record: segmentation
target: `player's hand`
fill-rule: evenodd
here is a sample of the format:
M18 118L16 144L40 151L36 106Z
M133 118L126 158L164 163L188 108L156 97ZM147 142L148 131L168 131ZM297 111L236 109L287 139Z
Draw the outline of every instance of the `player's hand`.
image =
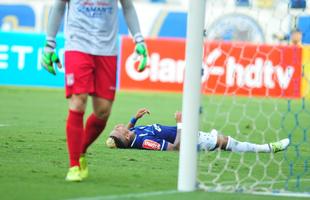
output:
M147 50L146 44L143 42L138 42L140 43L136 43L135 50L135 52L138 56L140 61L138 67L138 71L141 72L144 70L147 64L148 55Z
M175 119L177 123L181 123L182 121L182 112L178 111L175 113Z
M150 111L148 109L144 108L140 109L139 109L136 114L135 117L137 119L141 118L142 117L146 114L150 114Z
M42 54L41 63L44 68L50 73L54 75L56 75L56 73L54 65L55 64L57 65L60 70L62 67L62 65L59 59L59 58L55 52L55 51L54 47L53 47L46 45Z

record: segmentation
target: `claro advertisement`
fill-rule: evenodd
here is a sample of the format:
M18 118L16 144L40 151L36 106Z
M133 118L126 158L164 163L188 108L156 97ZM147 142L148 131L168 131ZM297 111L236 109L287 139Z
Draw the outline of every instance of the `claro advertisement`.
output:
M293 46L278 46L258 45L247 43L211 42L206 42L204 46L204 62L202 67L202 77L201 77L203 93L234 95L267 96L293 98L297 98L301 96L302 68L302 48ZM146 41L149 51L149 61L145 72L139 73L136 68L137 63L132 53L134 46L130 38L122 38L120 70L120 89L131 89L168 91L181 92L185 69L185 40L158 39Z
M280 46L258 45L250 43L206 42L204 45L204 53L203 64L201 67L202 74L201 79L203 94L217 94L251 96L270 96L280 98L298 98L306 94L304 90L308 89L308 82L304 77L309 77L309 71L303 68L310 66L305 63L309 60L306 55L309 49L295 46L288 46L284 45ZM146 42L148 49L148 64L146 68L143 72L138 72L136 68L138 64L134 54L133 56L134 45L131 38L125 37L121 37L119 50L120 54L118 66L118 85L121 90L162 91L173 92L182 92L185 69L185 48L186 44L184 39L147 39ZM57 75L53 76L45 71L40 64L41 55L44 38L43 34L32 34L10 33L0 32L0 85L13 85L59 87L63 87L64 81L64 69L57 69ZM63 38L61 35L57 40L58 48L57 50L63 63ZM4 38L12 38L9 40Z

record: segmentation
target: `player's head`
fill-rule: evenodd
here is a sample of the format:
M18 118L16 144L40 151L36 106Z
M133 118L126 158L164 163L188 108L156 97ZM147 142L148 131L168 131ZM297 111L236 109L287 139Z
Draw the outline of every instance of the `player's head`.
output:
M109 137L106 142L106 145L110 148L129 148L129 146L131 142L131 133L126 126L122 124L117 124L111 132Z

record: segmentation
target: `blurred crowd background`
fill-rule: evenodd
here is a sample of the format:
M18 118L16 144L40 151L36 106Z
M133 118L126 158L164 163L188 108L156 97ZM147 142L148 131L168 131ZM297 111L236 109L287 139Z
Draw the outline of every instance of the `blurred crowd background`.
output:
M282 43L289 43L292 31L296 31L300 32L302 37L300 39L303 44L310 44L310 18L308 5L306 0L211 0L207 0L206 15L206 38L211 40L244 41L275 44ZM137 11L140 21L143 34L147 37L152 38L160 37L183 38L186 36L186 28L187 12L188 4L192 1L180 0L134 0ZM2 0L0 3L0 26L2 31L35 32L39 33L45 32L48 16L53 0L44 1L36 0ZM120 35L128 35L127 26L120 10L119 16L120 20L119 31ZM63 31L62 27L59 31Z

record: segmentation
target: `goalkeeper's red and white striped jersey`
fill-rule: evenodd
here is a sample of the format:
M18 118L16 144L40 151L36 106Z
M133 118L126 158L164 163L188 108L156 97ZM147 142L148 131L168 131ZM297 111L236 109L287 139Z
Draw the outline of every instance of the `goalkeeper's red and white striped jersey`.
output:
M117 55L118 51L117 46L118 20L118 0L68 0L68 5L65 22L65 32L66 42L65 46L66 50L72 50L79 51L90 54L95 55Z

